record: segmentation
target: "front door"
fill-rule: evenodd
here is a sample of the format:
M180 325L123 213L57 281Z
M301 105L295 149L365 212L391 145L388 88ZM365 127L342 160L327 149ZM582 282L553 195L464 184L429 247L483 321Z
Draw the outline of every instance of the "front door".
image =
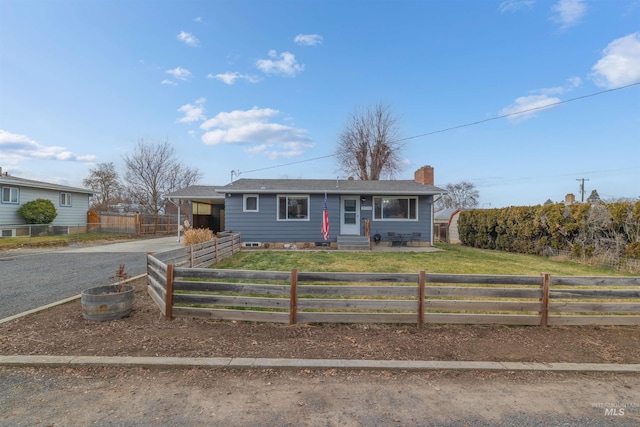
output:
M340 235L360 235L360 200L358 196L341 196L341 214Z

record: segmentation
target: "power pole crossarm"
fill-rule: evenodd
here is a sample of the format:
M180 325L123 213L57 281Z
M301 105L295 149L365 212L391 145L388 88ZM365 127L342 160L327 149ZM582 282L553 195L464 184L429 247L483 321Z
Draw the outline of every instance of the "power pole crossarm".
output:
M585 186L584 183L585 181L589 181L589 179L581 178L582 179L577 179L575 180L581 182L580 186L581 196L581 202L584 203Z

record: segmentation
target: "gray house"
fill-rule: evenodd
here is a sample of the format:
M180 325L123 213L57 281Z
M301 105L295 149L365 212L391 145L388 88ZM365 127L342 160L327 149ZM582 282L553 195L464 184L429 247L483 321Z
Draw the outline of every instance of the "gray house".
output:
M254 247L294 245L308 247L321 245L340 246L342 240L360 237L380 245L401 244L428 246L433 243L433 197L447 192L433 185L433 167L425 166L415 171L414 180L383 180L375 181L316 179L239 179L225 186L215 188L216 192L225 196L225 230L241 233L244 246ZM325 196L328 214L329 236L326 241L322 231Z
M0 236L7 237L29 235L28 227L24 226L24 221L17 212L24 203L37 199L48 199L55 205L57 216L51 225L55 227L75 227L82 231L87 227L87 212L89 208L89 199L93 192L85 189L14 177L4 173L0 170Z

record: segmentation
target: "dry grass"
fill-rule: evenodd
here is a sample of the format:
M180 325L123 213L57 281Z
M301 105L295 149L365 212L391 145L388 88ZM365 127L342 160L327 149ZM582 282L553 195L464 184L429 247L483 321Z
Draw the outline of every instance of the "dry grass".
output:
M202 243L213 240L214 237L213 232L209 229L189 229L184 232L184 246L190 246L195 244Z

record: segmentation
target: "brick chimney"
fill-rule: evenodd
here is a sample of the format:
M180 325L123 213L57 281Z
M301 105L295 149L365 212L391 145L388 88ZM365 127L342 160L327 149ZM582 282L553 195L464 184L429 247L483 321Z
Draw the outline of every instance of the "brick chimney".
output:
M568 193L565 197L565 204L571 204L575 203L575 195L571 193Z
M414 176L414 181L423 184L430 185L434 185L434 170L432 166L426 165L415 171Z

